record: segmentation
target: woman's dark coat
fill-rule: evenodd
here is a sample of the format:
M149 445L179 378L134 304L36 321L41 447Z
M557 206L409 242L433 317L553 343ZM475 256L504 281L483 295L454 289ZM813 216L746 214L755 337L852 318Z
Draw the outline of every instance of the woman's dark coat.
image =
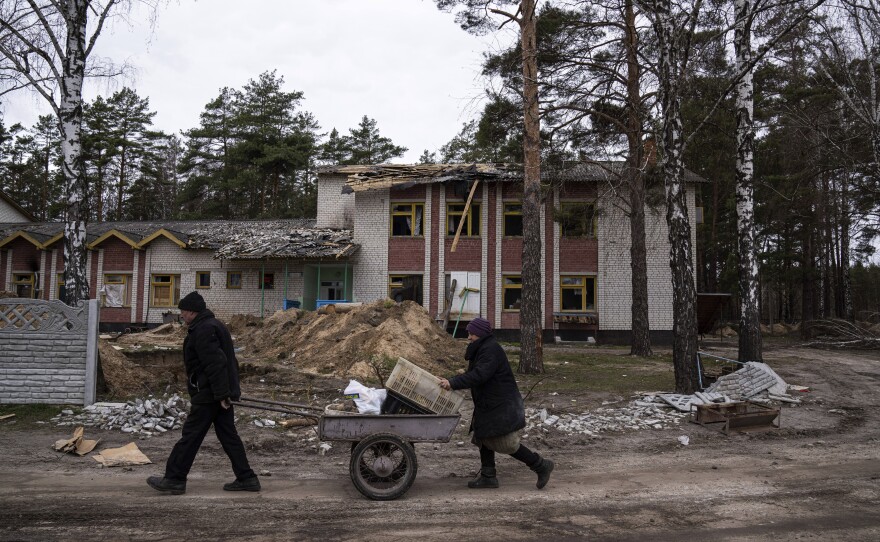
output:
M449 379L451 389L470 389L474 404L474 414L472 426L475 438L488 438L502 436L525 427L524 405L506 354L493 335L489 335L476 340L468 346L465 356L469 363L467 372Z
M188 379L188 389L192 403L210 403L225 399L238 400L241 396L237 360L235 356L232 338L226 326L215 318L211 310L202 310L188 326L188 333L183 345L185 367Z

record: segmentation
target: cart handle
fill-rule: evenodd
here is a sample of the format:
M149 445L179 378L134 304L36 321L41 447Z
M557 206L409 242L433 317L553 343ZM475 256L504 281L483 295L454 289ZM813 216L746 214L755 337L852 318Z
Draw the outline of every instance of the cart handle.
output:
M288 407L306 408L323 412L321 408L312 406L263 400L247 397L242 397L237 401L233 402L234 405L250 408L278 412L296 415L317 420L321 418L321 416L312 412L306 412L301 410L297 410ZM254 403L262 403L260 404L252 404Z

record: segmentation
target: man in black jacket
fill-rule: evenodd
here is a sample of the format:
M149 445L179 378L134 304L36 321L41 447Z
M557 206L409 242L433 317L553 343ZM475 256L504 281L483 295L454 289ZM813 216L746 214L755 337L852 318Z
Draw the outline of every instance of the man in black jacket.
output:
M261 487L257 476L249 465L244 447L234 425L234 412L231 401L237 401L241 396L237 361L230 333L223 323L216 319L199 293L191 292L178 303L182 318L189 328L183 347L188 390L192 406L182 430L181 438L175 445L167 461L164 477L150 476L146 482L156 490L176 494L185 493L187 477L201 444L212 424L218 439L231 462L236 479L224 485L223 489L229 491L260 491Z
M439 386L447 390L465 389L470 388L474 404L474 411L471 427L473 433L472 442L480 448L481 470L477 477L468 483L468 487L480 489L500 487L496 475L495 452L507 454L524 463L538 475L536 487L542 489L548 482L555 463L521 445L519 432L525 425L524 405L506 354L494 337L491 322L479 317L471 321L466 328L469 342L465 355L469 363L467 372L449 379L439 379Z

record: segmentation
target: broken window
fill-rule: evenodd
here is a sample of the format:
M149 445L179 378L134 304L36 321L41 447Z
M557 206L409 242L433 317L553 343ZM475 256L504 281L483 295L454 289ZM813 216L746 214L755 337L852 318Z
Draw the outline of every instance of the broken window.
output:
M557 220L560 224L562 237L595 237L595 207L593 203L571 202L566 202L561 204L557 214Z
M165 274L163 275L157 274L151 276L151 306L156 307L176 307L180 299L180 275L175 275Z
M521 306L522 286L522 280L521 276L503 276L502 293L502 309L506 311L519 311Z
M596 285L595 277L591 276L560 276L560 289L561 311L582 312L595 309Z
M35 281L35 273L15 273L13 276L13 286L16 297L23 298L36 298Z
M263 273L262 288L264 289L274 289L274 273Z
M503 236L512 237L521 237L523 232L522 215L522 203L505 203L503 213Z
M196 289L207 289L211 287L211 273L208 271L196 271Z
M395 203L391 205L391 236L423 236L422 229L424 209L424 204L420 203Z
M423 288L422 275L399 275L395 274L389 276L389 290L388 297L397 302L401 302L405 300L412 300L419 304L423 303Z
M458 229L460 221L464 220L460 235L466 237L474 237L480 235L480 205L477 203L472 203L465 214L465 204L460 204L456 203L447 205L447 236L454 237Z

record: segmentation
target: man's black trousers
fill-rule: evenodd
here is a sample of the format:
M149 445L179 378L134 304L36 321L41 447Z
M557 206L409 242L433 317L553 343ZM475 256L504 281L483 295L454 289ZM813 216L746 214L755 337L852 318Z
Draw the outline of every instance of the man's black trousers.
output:
M249 465L243 444L235 428L233 407L223 409L220 401L211 403L201 404L193 404L182 429L182 436L173 448L166 465L165 477L172 480L185 481L201 445L212 424L218 439L232 464L232 468L237 480L244 480L256 476Z

